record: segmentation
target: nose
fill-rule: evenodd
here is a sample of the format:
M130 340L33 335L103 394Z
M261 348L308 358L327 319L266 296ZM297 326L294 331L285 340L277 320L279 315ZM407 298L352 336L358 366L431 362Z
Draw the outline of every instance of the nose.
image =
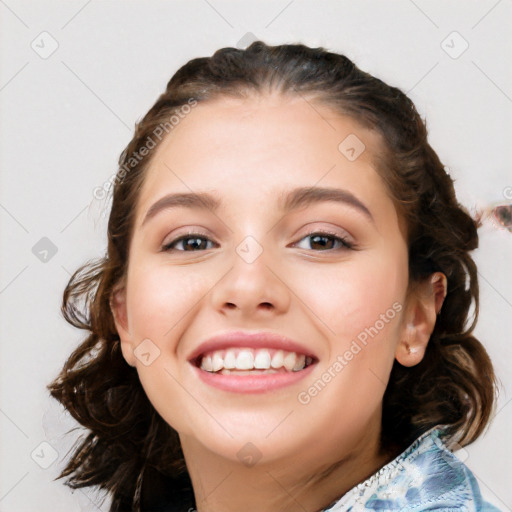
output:
M245 258L244 253L235 251L231 267L227 272L212 289L211 298L213 307L223 315L236 315L247 320L259 317L263 318L282 314L289 310L291 298L291 292L282 268L266 249L255 259Z

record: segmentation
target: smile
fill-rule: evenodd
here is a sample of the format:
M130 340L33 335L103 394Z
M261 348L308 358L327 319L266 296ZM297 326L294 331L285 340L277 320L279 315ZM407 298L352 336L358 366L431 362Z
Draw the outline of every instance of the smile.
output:
M295 384L309 374L318 362L318 358L308 347L277 333L262 331L251 332L245 331L227 331L218 334L198 344L189 355L187 359L197 377L210 387L234 393L264 393Z
M200 369L211 373L219 373L225 375L242 375L271 374L287 372L297 372L302 370L314 361L311 357L291 351L287 351L279 349L265 348L231 348L223 350L216 350L205 354L199 357L197 362Z

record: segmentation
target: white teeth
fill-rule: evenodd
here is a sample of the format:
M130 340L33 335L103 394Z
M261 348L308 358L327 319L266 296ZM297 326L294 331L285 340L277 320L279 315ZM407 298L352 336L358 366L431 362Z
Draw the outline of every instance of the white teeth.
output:
M207 371L213 372L212 360L211 356L207 356L205 357L204 357L201 364L201 368Z
M213 353L212 362L213 371L215 372L223 368L224 368L224 363L223 359L219 353L217 352Z
M284 359L284 367L289 371L290 371L294 368L296 361L296 353L292 352L286 355Z
M271 363L272 368L276 368L274 369L280 368L283 366L284 356L284 354L282 350L278 350L274 355L272 358Z
M312 359L302 354L299 355L294 352L286 352L282 350L264 349L254 349L244 348L240 349L231 348L223 350L219 350L204 356L201 360L200 368L206 371L220 373L225 375L234 374L246 374L277 373L278 370L295 371L300 371L307 365L312 363Z
M234 369L236 366L236 359L235 352L232 350L227 350L225 355L224 358L224 368L229 370L230 369Z
M247 350L241 350L238 355L236 362L236 369L243 370L250 370L254 368L254 357L251 351Z
M269 352L266 350L260 350L262 351L258 351L254 360L254 368L259 369L270 369L271 365L271 358Z

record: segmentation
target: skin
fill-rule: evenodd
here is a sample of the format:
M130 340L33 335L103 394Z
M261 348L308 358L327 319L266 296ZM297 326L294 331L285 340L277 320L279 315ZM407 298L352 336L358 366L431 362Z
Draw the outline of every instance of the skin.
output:
M413 289L409 287L407 243L395 208L372 162L382 143L379 135L317 103L300 98L268 95L243 99L223 98L199 104L180 122L155 151L139 197L126 277L113 295L113 310L126 363L136 367L145 391L159 414L179 433L199 512L322 510L395 456L379 447L382 399L394 360L408 367L420 363L446 292L446 278L439 273ZM229 329L263 330L285 335L309 347L319 359L312 372L298 383L267 393L247 395L222 391L200 382L186 358L206 338ZM299 186L322 186L348 190L369 208L375 222L349 205L323 201L284 215L278 204L279 195ZM322 377L365 328L373 325L396 302L401 309L307 405L299 402L297 396ZM223 201L218 212L182 207L163 210L143 224L146 213L157 200L172 192L210 192ZM337 148L349 134L356 134L367 148L355 161L349 161ZM211 240L188 252L180 242L170 252L161 248L189 231ZM256 260L248 264L235 250L249 234L263 250ZM147 338L161 353L148 367L135 357L134 350ZM355 244L353 249L343 248L331 237L323 249L307 235L326 230ZM236 455L245 446L259 460L249 468Z

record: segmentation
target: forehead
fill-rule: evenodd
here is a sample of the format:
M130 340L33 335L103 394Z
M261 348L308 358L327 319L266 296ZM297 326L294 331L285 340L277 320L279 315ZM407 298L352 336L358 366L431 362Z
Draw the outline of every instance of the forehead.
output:
M223 189L239 196L265 190L270 194L294 186L312 186L316 184L327 187L343 186L357 193L386 196L385 187L374 167L374 156L379 153L382 142L379 134L364 127L348 116L343 116L312 98L272 94L241 99L225 97L199 104L183 117L157 148L147 171L139 200L139 217L148 207L147 203L170 191L187 192L208 189Z
M222 97L211 101L201 102L179 121L156 151L161 154L168 149L174 149L183 142L190 143L192 137L195 142L187 157L213 149L218 153L231 153L239 146L264 149L266 154L272 150L294 149L294 153L304 155L328 149L326 157L339 156L339 145L347 136L351 135L350 141L356 144L357 154L345 154L349 161L354 161L362 147L362 141L368 150L361 153L361 161L371 162L371 151L381 146L383 140L377 132L364 127L353 118L339 113L311 97L274 94L255 96L242 99L227 97Z

